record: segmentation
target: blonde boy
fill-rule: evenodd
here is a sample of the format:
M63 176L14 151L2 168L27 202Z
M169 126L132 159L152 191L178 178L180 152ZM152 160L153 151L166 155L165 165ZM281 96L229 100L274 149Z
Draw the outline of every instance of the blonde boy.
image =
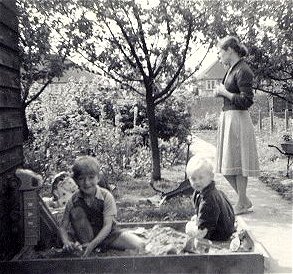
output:
M193 156L189 161L186 168L186 172L192 187L196 190L193 199L196 215L192 217L191 222L188 222L186 226L186 233L193 237L200 239L204 238L209 240L222 241L228 240L235 230L234 224L235 218L233 207L224 193L216 188L214 178L213 167L210 161L201 156Z

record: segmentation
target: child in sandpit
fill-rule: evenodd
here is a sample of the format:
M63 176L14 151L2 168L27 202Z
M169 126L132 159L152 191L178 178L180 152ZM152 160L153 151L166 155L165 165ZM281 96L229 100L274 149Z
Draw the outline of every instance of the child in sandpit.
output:
M83 156L76 159L72 168L73 174L73 178L78 187L78 191L73 195L66 205L64 214L60 228L60 233L64 249L69 251L85 249L83 256L87 257L92 251L98 247L102 249L114 248L119 249L129 249L140 250L145 245L142 239L128 231L122 231L117 228L115 219L117 214L117 210L114 198L112 194L107 189L103 188L98 185L100 171L98 163L95 158L88 156Z
M228 240L235 231L234 223L235 221L235 217L232 205L224 193L216 188L215 184L212 164L206 159L202 157L194 156L189 161L186 168L186 173L192 186L195 190L193 202L195 207L196 215L192 217L191 221L186 224L186 233L198 239L202 239L202 238L214 241L223 241Z

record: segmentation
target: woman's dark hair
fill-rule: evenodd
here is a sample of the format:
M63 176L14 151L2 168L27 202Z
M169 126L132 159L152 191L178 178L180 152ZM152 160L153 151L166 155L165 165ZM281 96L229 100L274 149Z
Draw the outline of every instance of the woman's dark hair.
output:
M226 51L228 48L232 48L240 57L246 56L248 53L248 49L241 43L240 42L238 38L234 36L226 36L219 41L218 46L220 48Z

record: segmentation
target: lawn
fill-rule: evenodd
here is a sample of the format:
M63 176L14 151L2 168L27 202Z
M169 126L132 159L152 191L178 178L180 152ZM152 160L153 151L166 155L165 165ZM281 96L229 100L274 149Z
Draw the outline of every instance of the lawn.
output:
M133 178L135 179L125 178L127 179L117 182L117 192L114 191L116 198L118 210L118 221L125 222L159 221L184 220L189 219L195 213L189 196L172 198L172 200L164 203L160 206L159 205L161 198L161 193L155 191L150 184L150 180L143 178ZM162 171L162 180L154 183L155 188L164 192L170 191L178 187L180 183L184 180L185 175L184 171L185 165L178 165L169 169L163 168Z
M182 220L189 219L194 213L190 197L176 197L159 207L157 206L161 195L151 188L150 184L150 180L146 178L134 179L128 178L117 183L117 190L116 195L119 212L119 221L129 221L134 222L139 221L172 220ZM284 129L281 127L276 128L275 132L271 133L268 127L268 121L264 121L264 127L261 132L256 128L256 136L260 165L261 173L260 180L275 190L286 199L292 201L292 178L290 181L286 176L286 168L287 158L275 149L267 146L271 144L279 146ZM184 172L185 165L181 164L167 169L165 168L162 169L162 180L155 183L156 188L163 190L165 192L176 188L180 182L184 180L185 173ZM216 146L216 131L212 130L203 130L194 132L196 136ZM280 121L275 122L280 126Z
M194 213L193 205L189 196L181 197L175 197L159 206L161 198L161 193L156 191L151 187L150 180L150 175L136 178L126 174L120 181L109 181L116 186L114 193L117 202L118 212L118 221L123 222L161 221L184 220L189 219ZM275 190L286 199L292 201L292 180L286 179L286 157L279 152L274 148L267 147L271 144L279 146L284 130L281 125L281 121L276 121L279 125L272 134L268 127L268 121L264 121L264 127L262 131L255 129L259 156L261 173L260 180ZM167 192L176 189L185 178L185 164L187 153L185 146L181 164L169 167L161 167L162 180L154 182L154 187L160 191ZM196 130L194 135L216 146L216 130Z

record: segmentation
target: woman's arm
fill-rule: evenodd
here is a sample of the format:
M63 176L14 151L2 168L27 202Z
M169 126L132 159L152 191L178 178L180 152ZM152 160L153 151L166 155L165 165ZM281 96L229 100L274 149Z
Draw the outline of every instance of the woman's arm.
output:
M225 86L223 84L219 84L216 88L214 94L215 97L225 97L229 99L231 101L232 101L233 95L233 93L230 93L230 92L226 90Z
M253 96L254 98L252 86L253 78L253 73L249 70L244 68L239 70L237 74L235 75L237 84L237 87L239 91L239 93L233 93L228 91L223 84L218 85L215 90L214 95L216 97L221 96L226 98L230 100L235 106L239 107L239 109L246 109L250 107L253 103Z
M239 90L239 94L234 94L231 101L235 105L242 108L249 108L253 103L253 96L254 98L252 86L253 82L253 73L247 68L241 68L235 76L237 81L237 85Z

